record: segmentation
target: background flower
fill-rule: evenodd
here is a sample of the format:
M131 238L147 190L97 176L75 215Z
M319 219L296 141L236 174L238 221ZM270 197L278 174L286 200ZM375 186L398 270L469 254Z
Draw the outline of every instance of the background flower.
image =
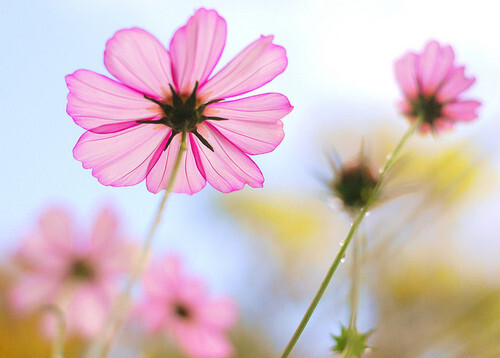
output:
M235 302L227 297L212 298L209 293L204 283L197 278L190 277L185 274L179 256L169 255L164 258L152 264L145 274L143 280L144 297L138 305L136 312L149 332L169 334L173 336L182 350L192 357L203 358L220 358L232 356L234 350L226 335L226 331L234 325L237 314L237 307Z
M475 81L475 77L465 77L465 67L454 65L455 55L451 46L442 46L436 41L429 41L421 54L409 53L405 55L395 63L395 73L397 81L406 99L399 103L400 111L406 115L412 121L419 116L423 123L419 126L422 132L434 131L438 132L444 130L453 128L455 122L460 121L468 122L477 118L477 110L481 103L474 100L464 100L460 98L461 94L467 90Z
M78 229L73 227L73 222L66 210L54 207L41 215L38 227L24 238L19 250L18 257L25 271L21 273L14 283L10 293L10 301L13 309L20 314L28 314L49 304L55 304L63 310L68 333L88 338L94 337L102 329L119 285L121 275L127 272L133 256L132 246L119 231L117 219L114 213L109 209L102 210L98 216L90 236L86 236ZM49 337L54 334L54 321L52 315L46 315L44 322L44 331Z

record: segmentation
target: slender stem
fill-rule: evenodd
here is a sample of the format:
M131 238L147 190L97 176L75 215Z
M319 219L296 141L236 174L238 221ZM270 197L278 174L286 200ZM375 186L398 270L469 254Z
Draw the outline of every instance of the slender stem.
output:
M62 311L57 305L53 304L49 304L42 307L42 311L46 311L54 316L56 320L56 333L53 342L51 352L51 358L64 358L64 353L65 331L66 329L64 313Z
M386 162L380 174L379 180L365 206L360 211L358 215L352 223L349 231L341 247L327 272L325 277L293 335L282 353L281 358L285 358L289 356L301 335L330 282L336 270L344 256L349 244L368 211L375 201L380 190L381 185L399 153L406 142L416 129L421 123L421 119L416 119L396 146L393 152L388 155Z
M156 231L160 223L165 206L167 200L174 187L175 181L186 146L186 132L182 132L182 137L179 150L163 196L157 211L154 221L146 238L143 244L137 264L133 270L120 297L117 300L104 334L101 337L88 352L88 357L108 357L111 349L112 344L118 333L123 323L129 304L131 291L136 283L142 275L149 260L153 239Z
M356 325L357 313L359 301L360 281L361 266L360 261L360 238L359 233L353 237L352 261L351 274L350 300L350 311L351 309L349 324L349 329L355 329Z

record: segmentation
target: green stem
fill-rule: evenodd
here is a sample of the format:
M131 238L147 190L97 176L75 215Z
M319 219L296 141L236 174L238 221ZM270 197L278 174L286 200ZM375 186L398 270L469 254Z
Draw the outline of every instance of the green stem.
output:
M358 228L369 210L375 201L379 193L381 185L399 153L406 142L416 129L421 123L421 119L416 119L396 146L393 152L388 155L386 162L380 174L379 180L372 193L366 205L362 208L357 216L352 223L349 231L343 243L319 288L298 326L283 352L280 358L287 358L290 354L301 335L316 308L331 280L336 270L344 256L347 249Z
M50 304L43 307L42 310L46 311L54 316L56 320L56 332L51 351L51 358L63 358L64 356L65 328L66 330L64 313L62 311L56 304Z
M158 208L154 221L144 242L142 248L138 262L131 274L121 295L117 300L104 334L101 337L89 350L87 357L108 357L111 349L112 344L118 333L123 323L129 304L131 291L143 273L149 260L153 239L157 229L161 221L162 214L164 210L166 202L173 189L176 177L179 169L183 154L186 148L186 132L182 132L182 137L180 147L162 199Z

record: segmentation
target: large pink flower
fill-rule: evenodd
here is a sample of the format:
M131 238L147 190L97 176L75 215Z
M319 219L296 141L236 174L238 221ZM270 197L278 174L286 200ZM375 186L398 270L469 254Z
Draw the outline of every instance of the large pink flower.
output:
M222 358L232 356L233 349L224 332L234 324L237 316L237 307L234 301L226 297L212 298L202 281L188 276L183 272L179 257L169 254L167 257L152 264L143 278L143 285L144 297L137 307L136 312L143 322L147 330L152 333L164 333L173 335L181 349L193 358Z
M400 104L400 109L412 122L417 117L421 117L423 122L420 128L422 132L439 131L453 128L456 121L463 121L468 122L478 117L476 111L481 103L473 100L463 100L458 97L475 82L475 77L465 77L465 68L454 64L454 52L451 46L441 46L437 41L429 41L421 54L409 53L395 62L395 74L405 98Z
M258 167L248 156L270 152L281 142L284 136L281 119L293 109L285 95L277 93L267 93L229 101L224 99L241 95L263 86L285 70L287 63L285 48L272 43L274 36L262 36L247 47L215 75L210 76L222 53L226 39L226 22L215 10L198 9L187 24L176 31L170 43L169 51L151 34L139 28L120 30L107 42L103 63L117 81L87 70L78 70L65 78L69 89L67 111L77 124L87 130L78 141L73 152L76 159L82 162L84 168L92 168L92 173L103 185L126 186L138 184L146 178L148 190L155 193L165 189L181 144L182 132L186 133L186 150L172 191L192 194L202 189L208 181L217 191L226 192L242 189L246 183L252 187L262 187L264 179Z
M101 329L106 321L112 301L118 292L120 276L127 271L133 256L133 248L117 230L117 219L111 210L105 209L99 215L89 239L73 226L72 221L67 212L61 209L51 209L41 216L38 228L26 237L19 251L19 259L28 270L19 277L12 288L10 297L12 306L16 312L23 314L31 312L48 304L57 304L65 314L67 329L69 333L89 338L95 336ZM46 334L50 336L53 331L52 320L48 316L44 326Z

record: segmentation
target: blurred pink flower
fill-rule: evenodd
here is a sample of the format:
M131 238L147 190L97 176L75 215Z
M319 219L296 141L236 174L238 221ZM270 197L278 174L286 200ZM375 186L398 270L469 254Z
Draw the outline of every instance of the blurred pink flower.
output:
M169 51L151 34L138 28L120 30L107 42L103 63L117 81L87 70L78 70L65 78L69 89L67 111L77 124L87 130L80 138L73 151L74 157L82 162L84 169L92 168L92 173L103 185L120 186L136 185L145 179L149 191L156 193L166 188L181 142L182 132L186 133L186 147L173 191L192 194L202 189L207 181L216 189L222 192L241 190L246 183L252 187L262 187L264 179L258 167L247 155L263 154L274 150L284 137L281 119L293 109L285 95L277 93L267 93L229 101L222 100L244 94L263 86L285 70L287 63L285 48L272 43L274 36L262 36L247 47L216 74L210 77L222 53L226 39L226 22L216 11L203 9L196 11L187 24L176 31L170 43Z
M192 357L201 358L220 358L232 356L233 352L233 347L225 335L225 331L235 323L237 316L237 307L234 301L226 297L212 298L202 281L185 275L182 269L180 259L176 256L170 255L165 258L152 264L144 276L142 281L143 285L144 297L137 307L136 312L143 322L147 330L152 333L164 332L172 334L184 352Z
M48 304L57 304L65 313L67 332L87 338L95 336L106 321L112 301L117 293L120 275L127 271L134 254L133 246L120 235L117 229L117 220L114 213L108 209L102 210L98 216L90 237L83 236L81 231L74 228L71 218L65 210L54 208L41 215L38 228L26 237L18 253L18 258L21 264L26 267L26 272L20 275L10 292L10 301L15 311L22 314L27 314ZM43 323L44 332L48 337L53 334L54 327L52 317L47 315Z
M465 77L465 66L456 66L454 62L455 56L451 46L441 46L437 41L429 41L421 54L408 53L395 62L395 72L396 78L405 97L399 104L400 109L412 122L418 116L423 116L423 123L420 129L423 133L431 131L439 132L443 130L452 129L457 121L468 122L478 117L476 111L482 103L472 100L463 100L458 97L475 82L475 77Z

